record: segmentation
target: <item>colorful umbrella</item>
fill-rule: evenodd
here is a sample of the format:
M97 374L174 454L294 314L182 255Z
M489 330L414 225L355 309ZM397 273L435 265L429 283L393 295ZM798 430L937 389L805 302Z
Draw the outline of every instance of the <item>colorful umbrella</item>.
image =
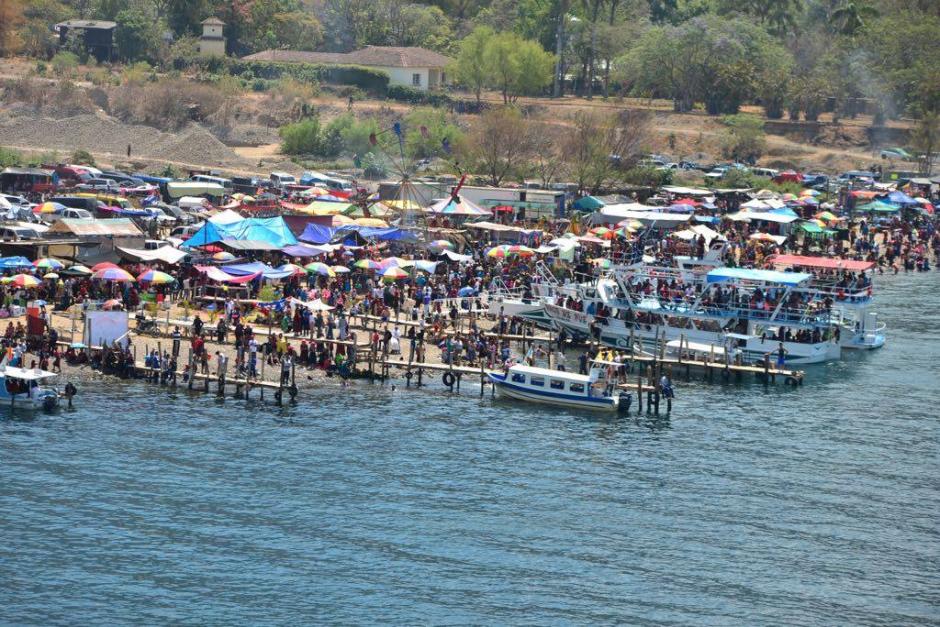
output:
M119 266L113 263L109 262L102 262L97 264L91 268L92 272L97 272L104 269L119 268Z
M9 284L13 281L13 277L11 276L2 276L4 277L0 277L0 284L5 284L3 285Z
M320 262L313 262L303 267L309 274L318 274L322 276L335 276L335 272L327 264Z
M434 240L427 245L428 249L435 252L442 252L445 250L455 251L456 247L452 242L445 240Z
M101 280L117 282L134 282L134 277L126 271L118 267L111 268L104 268L95 272L93 278Z
M613 239L615 235L614 231L608 228L604 227L596 227L588 232L599 238L608 240Z
M33 212L39 214L47 214L58 213L64 210L66 207L60 203L52 202L45 202L34 207L33 208Z
M221 251L216 253L211 256L214 261L225 262L232 261L236 259L235 255L229 252L225 251Z
M137 281L143 283L148 283L156 285L170 284L176 281L174 277L164 272L151 269L144 272L137 277Z
M839 217L828 211L824 211L814 216L818 219L828 222L834 221L838 221Z
M349 273L350 269L348 267L340 265L335 265L330 268L332 269L334 273Z
M43 275L43 279L49 279L54 280L59 278L58 274L54 272L50 272Z
M66 266L61 262L52 258L41 258L33 262L33 266L37 268L49 270L56 270L64 268Z
M523 245L512 245L508 247L507 252L512 255L517 255L521 257L531 257L536 253L533 249Z
M401 267L407 264L400 258L394 256L383 259L379 262L379 269L385 270L391 267Z
M396 266L392 266L385 270L382 274L383 280L390 281L406 278L410 275L400 268Z
M508 245L499 245L488 250L486 254L488 257L497 258L505 258L509 256Z
M102 309L107 310L112 310L119 309L123 308L123 303L119 300L115 299L111 299L106 301L102 304Z
M368 259L362 259L356 261L353 265L358 268L362 269L371 270L376 270L380 268L380 264L378 262Z
M279 267L278 270L283 271L291 271L293 275L306 275L306 269L298 265L292 263L288 263Z
M41 285L41 281L32 275L24 274L18 274L13 276L10 282L15 286L26 288L34 288Z
M77 264L68 268L65 272L71 274L77 274L88 275L93 274L93 270L83 265Z

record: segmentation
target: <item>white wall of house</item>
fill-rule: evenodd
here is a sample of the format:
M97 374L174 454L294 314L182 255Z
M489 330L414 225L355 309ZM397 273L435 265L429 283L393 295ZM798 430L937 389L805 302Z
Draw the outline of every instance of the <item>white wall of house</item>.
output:
M388 67L377 67L376 69L382 70L388 73L390 77L389 85L398 85L412 87L424 91L441 87L441 77L442 71L438 68L410 68Z

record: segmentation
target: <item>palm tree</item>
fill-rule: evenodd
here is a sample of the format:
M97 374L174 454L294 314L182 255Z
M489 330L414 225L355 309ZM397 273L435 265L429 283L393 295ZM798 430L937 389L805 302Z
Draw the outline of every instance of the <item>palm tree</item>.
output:
M858 3L851 0L847 0L831 13L831 23L837 26L838 31L849 36L854 36L865 24L867 19L879 16L878 10L871 6Z

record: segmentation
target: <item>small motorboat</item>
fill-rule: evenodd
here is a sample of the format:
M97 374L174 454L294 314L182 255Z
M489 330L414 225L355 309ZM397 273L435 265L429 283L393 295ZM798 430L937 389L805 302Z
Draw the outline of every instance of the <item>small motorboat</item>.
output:
M501 396L514 399L585 409L605 411L628 411L631 400L630 394L617 392L615 387L605 381L603 368L592 368L589 375L585 375L518 364L510 367L503 373L492 373L488 375L495 388Z
M34 409L43 409L49 411L58 406L59 400L59 392L52 383L59 376L55 373L36 368L30 369L0 365L0 403L7 401L11 407L24 407Z

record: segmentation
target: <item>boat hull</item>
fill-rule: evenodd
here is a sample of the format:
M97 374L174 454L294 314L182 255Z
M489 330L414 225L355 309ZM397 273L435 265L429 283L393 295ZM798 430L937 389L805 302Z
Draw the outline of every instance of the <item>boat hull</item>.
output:
M619 398L609 397L579 397L574 395L553 393L549 391L540 392L532 389L527 386L518 386L506 381L501 376L489 375L500 397L545 404L597 411L617 411L619 406Z

